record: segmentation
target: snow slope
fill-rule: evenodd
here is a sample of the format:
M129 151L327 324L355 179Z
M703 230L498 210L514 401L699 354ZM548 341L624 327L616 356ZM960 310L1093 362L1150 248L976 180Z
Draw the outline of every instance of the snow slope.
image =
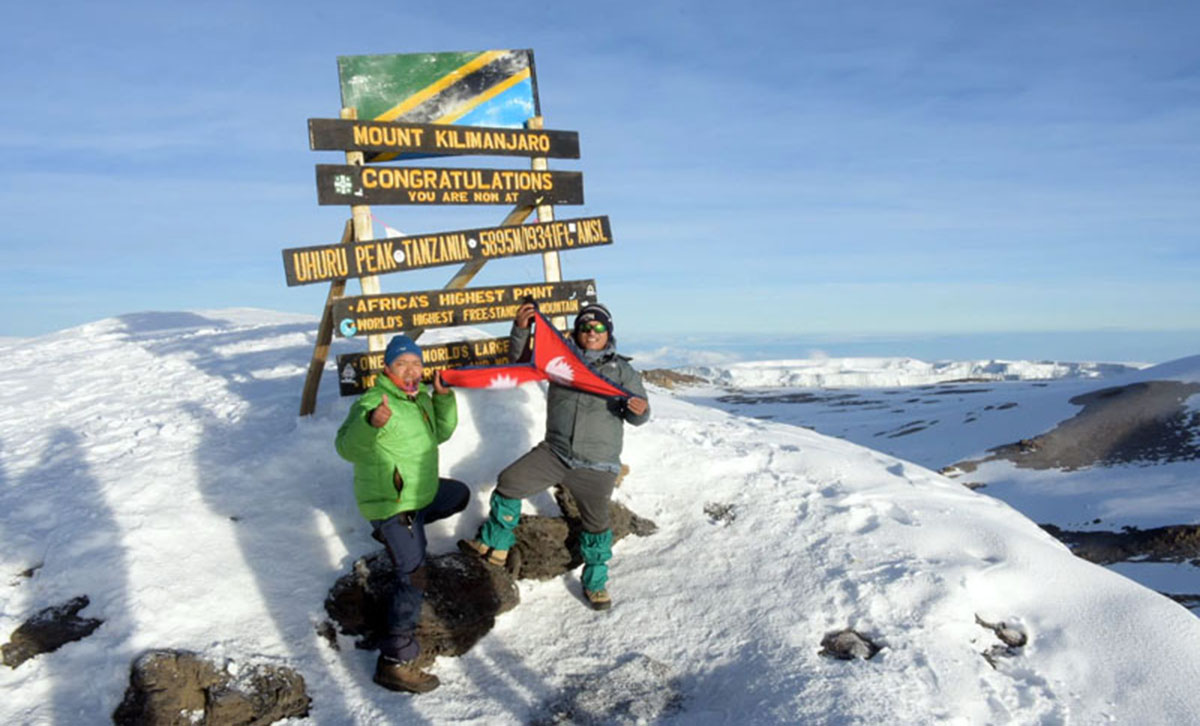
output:
M1183 724L1200 712L1200 620L1164 597L1076 557L1011 507L911 463L792 425L737 416L653 392L651 423L628 432L625 459L633 470L616 496L661 527L654 536L622 540L612 564L614 611L596 614L580 605L578 576L520 585L523 602L469 653L434 666L444 686L418 698L386 692L369 682L374 656L344 642L336 652L315 633L328 587L360 556L376 548L352 503L349 465L336 458L330 443L350 401L338 398L332 366L327 371L316 416L300 421L295 412L316 329L314 319L242 310L128 315L0 347L0 643L31 613L83 593L92 599L82 615L106 621L91 637L11 669L0 669L0 723L105 723L125 691L131 659L150 647L186 648L243 662L256 658L289 664L304 674L313 699L312 724L522 724L540 719L569 686L641 655L666 665L682 697L681 710L660 720L672 724L868 723ZM443 449L442 472L468 482L477 496L464 516L430 527L431 552L447 551L479 524L495 473L540 438L545 394L537 385L506 391L460 391L460 428ZM850 626L885 646L872 661L835 661L817 655L824 634ZM998 641L975 617L1022 627L1031 643L993 668L981 655ZM541 496L529 508L551 512L551 499ZM705 514L706 505L722 505L723 519Z
M691 369L713 383L680 387L674 395L741 415L799 425L853 441L933 469L986 459L989 449L1042 435L1079 414L1087 394L1148 382L1200 383L1200 355L1149 367L1086 363L1025 364L1020 362L1006 363L994 381L980 375L997 364L930 364L907 359L822 359L741 364L728 368ZM957 481L985 487L984 493L1004 500L1035 521L1074 531L1119 531L1126 527L1152 528L1200 522L1200 500L1196 496L1200 460L1168 457L1069 469L1033 469L999 459L950 470ZM1133 561L1115 564L1112 568L1162 592L1193 598L1200 590L1200 569L1188 564ZM929 383L928 370L959 370L974 367L968 379ZM843 371L855 371L855 387L788 385L791 381L846 380ZM1131 412L1115 409L1099 417L1112 433L1130 424L1117 419ZM1200 394L1186 401L1185 409L1198 410ZM724 381L755 383L752 387L732 387ZM1078 450L1093 448L1092 442L1079 441Z

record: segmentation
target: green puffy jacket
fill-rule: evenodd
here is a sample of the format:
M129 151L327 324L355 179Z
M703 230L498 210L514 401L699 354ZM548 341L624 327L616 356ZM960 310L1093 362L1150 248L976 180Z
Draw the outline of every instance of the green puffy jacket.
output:
M550 382L547 396L546 441L554 452L563 458L586 464L597 464L618 467L623 446L623 424L641 425L650 418L649 407L642 415L635 415L622 405L603 396L580 391ZM591 365L604 376L642 399L646 397L640 374L628 363L628 359L616 353L611 347L600 359ZM518 356L528 343L530 331L514 325L510 334L510 349Z
M449 439L457 425L457 406L454 392L431 395L425 385L421 384L415 397L409 398L382 372L375 385L352 404L346 419L337 432L335 446L339 455L354 464L354 489L359 510L367 520L385 519L400 512L421 509L431 502L438 490L438 445ZM376 429L368 421L371 412L380 404L386 392L393 415L383 427ZM394 478L397 471L400 479L399 489Z

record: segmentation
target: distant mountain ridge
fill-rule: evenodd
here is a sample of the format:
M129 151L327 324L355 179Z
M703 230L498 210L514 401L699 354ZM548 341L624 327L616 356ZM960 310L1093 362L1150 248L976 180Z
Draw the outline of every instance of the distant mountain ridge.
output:
M739 387L829 387L865 388L926 385L950 382L1038 380L1109 377L1141 370L1147 366L1124 363L984 360L927 362L912 358L897 357L893 358L825 358L739 363L720 366L681 366L671 370L698 377L712 384Z

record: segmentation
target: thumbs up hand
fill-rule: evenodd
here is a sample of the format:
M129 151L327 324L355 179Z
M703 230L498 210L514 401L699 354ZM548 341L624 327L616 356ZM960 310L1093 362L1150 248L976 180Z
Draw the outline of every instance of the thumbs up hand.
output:
M387 394L384 392L380 405L373 409L369 418L369 422L372 427L379 428L383 427L390 419L392 412L390 408Z

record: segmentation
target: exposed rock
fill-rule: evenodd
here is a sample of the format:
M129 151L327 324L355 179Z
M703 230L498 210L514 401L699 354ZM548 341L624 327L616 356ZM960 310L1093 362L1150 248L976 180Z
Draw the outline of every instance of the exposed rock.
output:
M1020 655L1020 649L1028 643L1028 636L1019 626L1003 622L995 623L989 623L976 615L976 621L980 626L992 631L1001 642L992 646L981 654L993 668L997 667L998 659L1014 657Z
M678 386L685 385L702 385L708 383L705 379L697 376L668 369L652 369L641 372L644 381L669 389L674 389Z
M207 726L239 726L253 724L270 724L281 719L307 717L310 701L302 676L290 668L265 664L241 666L231 662L220 665L211 662L194 653L170 650L154 650L140 656L132 665L130 683L122 702L113 714L113 721L120 726L191 726L198 723Z
M852 629L848 628L840 631L827 633L821 642L822 648L818 655L844 660L860 659L867 660L873 657L880 651L881 647L862 634Z
M333 621L326 619L316 626L317 634L335 651L340 651L340 646L337 639L337 628Z
M579 726L631 725L657 723L680 710L682 698L677 681L672 675L669 667L642 654L635 654L610 669L595 673L579 674L569 677L562 692L540 710L543 714L532 722L534 726L551 726L557 724L573 724Z
M972 472L981 463L996 460L1008 460L1020 468L1074 470L1095 465L1106 466L1128 463L1160 463L1200 459L1200 412L1190 411L1186 405L1187 398L1200 392L1200 384L1175 381L1149 381L1098 390L1070 399L1070 403L1084 407L1080 412L1048 432L989 450L990 455L982 459L956 463L954 467L963 472Z
M525 515L516 529L517 542L510 552L508 569L486 566L481 559L456 552L429 557L426 561L427 585L416 635L421 647L420 664L426 665L439 655L460 656L493 627L496 616L515 607L520 599L515 581L517 577L543 579L559 576L582 564L579 548L580 522L577 505L566 491L556 486L556 497L564 517ZM396 583L386 551L382 550L354 562L352 572L338 579L325 601L326 610L342 634L358 637L357 648L374 649L386 631L387 609ZM655 523L635 514L619 503L612 502L610 511L614 542L630 534L644 536L657 530Z
M500 569L487 566L479 559L455 552L431 557L426 560L427 584L416 635L421 647L421 662L426 665L439 655L461 655L493 627L496 616L515 607L520 598L512 575ZM386 631L388 605L396 584L391 563L385 551L381 550L355 562L353 571L336 582L325 602L326 611L338 623L341 633L360 637L356 647L373 650Z
M569 493L562 487L555 487L555 497L563 516L553 517L534 515L523 515L516 530L517 542L509 556L515 559L512 569L517 578L541 579L555 578L583 564L579 548L579 540L582 524L577 505ZM638 516L622 504L610 501L610 519L614 543L628 535L646 536L657 531L657 525L651 520Z
M26 661L40 654L52 652L67 643L80 640L93 632L102 624L103 620L78 617L78 613L90 603L89 598L85 595L74 598L63 604L43 609L19 626L12 634L9 642L0 647L4 664L14 669Z
M1194 612L1200 609L1200 594L1190 594L1170 593L1160 592L1160 593Z
M1041 524L1042 528L1068 546L1074 554L1089 561L1104 565L1136 559L1145 562L1190 562L1194 565L1200 565L1200 524L1175 525L1146 529L1127 527L1120 532L1110 531L1069 531L1050 524Z
M723 523L727 525L736 520L737 514L736 506L732 504L724 504L716 502L709 502L704 505L703 510L713 524Z

